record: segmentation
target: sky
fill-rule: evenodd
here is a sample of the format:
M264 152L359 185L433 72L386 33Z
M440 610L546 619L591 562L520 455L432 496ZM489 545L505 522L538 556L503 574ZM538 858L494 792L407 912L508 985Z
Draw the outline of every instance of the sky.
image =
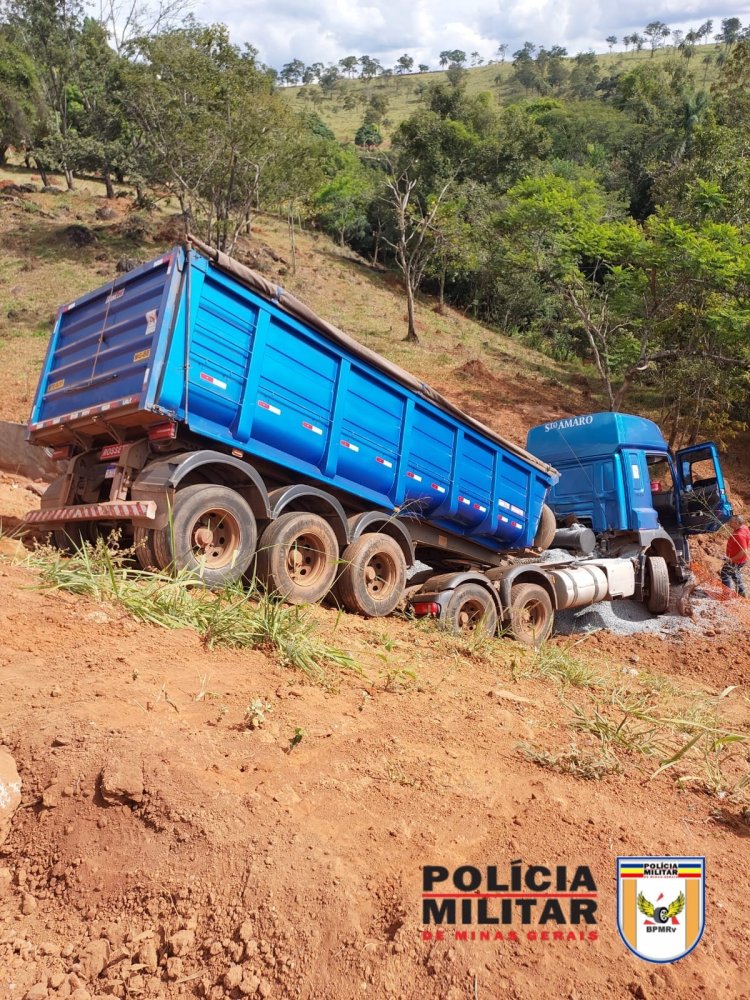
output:
M727 0L718 9L710 3L680 0L652 3L635 0L619 4L597 0L510 0L502 5L496 0L342 0L225 0L219 7L207 0L197 0L193 10L200 20L226 22L234 42L254 44L262 61L277 69L295 57L307 64L318 61L328 64L349 55L377 57L384 66L393 66L400 55L407 52L416 61L437 69L440 50L458 48L470 53L477 50L485 60L494 57L499 43L508 43L508 55L528 40L548 47L557 43L566 47L571 55L584 50L607 51L606 36L630 34L656 19L685 30L712 18L717 32L722 18L736 16L746 25L750 22L750 3Z

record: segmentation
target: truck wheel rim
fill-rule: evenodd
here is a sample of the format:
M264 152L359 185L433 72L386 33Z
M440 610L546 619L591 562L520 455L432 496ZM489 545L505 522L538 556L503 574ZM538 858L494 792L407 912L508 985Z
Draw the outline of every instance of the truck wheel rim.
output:
M370 597L376 600L384 600L390 597L397 582L398 573L395 563L384 553L375 553L367 563L364 570L364 580L366 589Z
M326 571L328 563L328 558L323 541L315 535L305 533L297 536L287 552L286 567L290 580L296 585L302 587L312 587L316 586L320 578Z
M483 603L473 599L467 601L462 604L458 612L458 626L461 631L471 632L475 631L487 614L487 609Z
M195 558L209 569L220 569L232 564L240 545L241 533L238 521L230 512L216 508L204 513L195 521L192 531L192 547Z
M532 600L524 604L520 611L520 618L522 627L535 635L540 632L545 618L543 606L539 600Z

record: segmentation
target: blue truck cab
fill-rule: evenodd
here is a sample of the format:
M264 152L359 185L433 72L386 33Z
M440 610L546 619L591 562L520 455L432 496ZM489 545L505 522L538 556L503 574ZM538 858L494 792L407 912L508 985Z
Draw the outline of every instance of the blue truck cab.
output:
M630 414L603 412L560 419L534 427L527 434L527 450L558 468L561 480L552 486L548 501L560 526L574 521L593 530L600 550L608 555L630 555L638 551L663 557L674 580L684 579L690 561L688 539L690 535L715 531L733 515L715 443L705 442L672 453L658 426L653 421Z

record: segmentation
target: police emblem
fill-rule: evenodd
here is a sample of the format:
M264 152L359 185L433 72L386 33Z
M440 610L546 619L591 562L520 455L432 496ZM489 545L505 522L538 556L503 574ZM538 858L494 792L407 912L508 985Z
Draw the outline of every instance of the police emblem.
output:
M619 933L629 949L640 958L655 963L667 963L676 961L692 951L701 939L705 924L705 857L619 857L617 863L617 916Z

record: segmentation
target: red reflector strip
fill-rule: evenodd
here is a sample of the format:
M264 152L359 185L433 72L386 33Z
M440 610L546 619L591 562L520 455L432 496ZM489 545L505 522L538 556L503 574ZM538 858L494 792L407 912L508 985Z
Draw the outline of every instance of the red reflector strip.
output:
M441 493L445 493L446 492L445 487L435 483L431 483L431 488Z
M407 474L407 477L412 479L417 482L421 482L422 481L422 477L410 471L407 471L406 476Z
M376 462L388 468L392 468L392 462L381 457L376 457Z
M359 446L356 445L348 441L342 439L340 442L341 446L342 446L354 452L359 452Z
M316 426L308 422L304 421L302 423L302 427L316 434L320 435L324 434L322 428Z
M52 509L43 509L32 511L25 517L26 523L51 523L84 520L141 517L153 519L156 513L156 503L152 501L137 502L108 503L89 505L81 505Z
M473 503L473 508L480 511L481 512L486 512L487 508L477 503Z
M509 518L503 515L498 515L498 520L502 522L508 523L509 522Z
M440 612L440 606L435 602L417 602L412 604L412 610L416 616L438 616Z
M511 521L511 526L515 528L521 528L522 526L521 524L515 521Z
M271 413L277 415L281 415L281 410L277 407L264 401L260 400L258 402L258 406Z
M459 503L460 502L464 504L468 505L472 504L470 500L462 496L458 496Z

